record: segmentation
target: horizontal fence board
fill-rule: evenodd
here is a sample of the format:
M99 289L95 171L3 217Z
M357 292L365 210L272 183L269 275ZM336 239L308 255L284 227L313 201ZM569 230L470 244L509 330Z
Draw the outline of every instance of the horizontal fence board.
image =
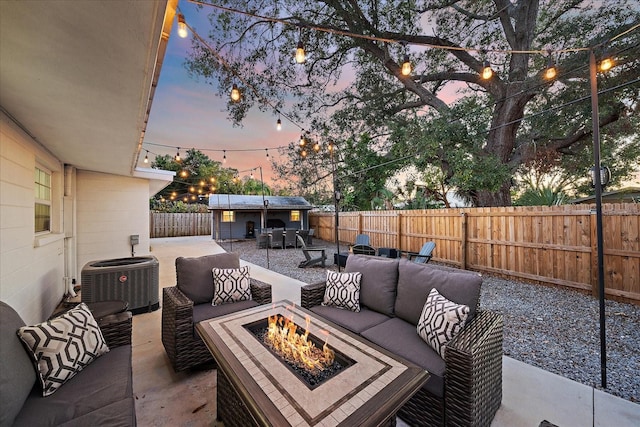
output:
M404 252L417 252L427 240L436 243L433 260L462 268L552 285L569 287L597 293L597 252L595 207L591 205L567 205L565 206L542 207L454 208L450 209L347 212L339 212L339 240L345 243L353 243L357 234L368 234L373 247L394 247ZM605 295L640 305L640 204L603 204ZM320 239L335 241L335 214L311 212L310 224Z

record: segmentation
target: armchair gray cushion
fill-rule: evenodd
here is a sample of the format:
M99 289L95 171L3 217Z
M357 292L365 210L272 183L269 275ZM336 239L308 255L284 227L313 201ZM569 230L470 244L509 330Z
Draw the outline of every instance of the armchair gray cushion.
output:
M477 273L463 272L456 272L451 269L446 270L434 267L427 264L419 264L403 259L399 262L397 297L395 304L395 315L414 325L417 325L428 295L432 288L437 289L440 294L451 301L468 306L470 311L466 322L471 321L475 314L480 295L480 290L483 278Z
M194 304L211 303L214 294L213 275L212 270L214 267L219 268L240 268L239 255L235 253L222 253L217 254L193 258L178 257L175 262L176 266L177 286Z
M386 315L391 316L394 314L394 307L398 277L398 260L387 258L362 255L350 255L347 259L345 268L345 272L358 272L362 273L360 296L360 300L361 304Z
M17 335L16 331L25 324L17 313L4 302L0 302L0 358L2 365L0 372L0 416L0 426L12 425L16 417L34 386L36 381L36 376L34 366Z

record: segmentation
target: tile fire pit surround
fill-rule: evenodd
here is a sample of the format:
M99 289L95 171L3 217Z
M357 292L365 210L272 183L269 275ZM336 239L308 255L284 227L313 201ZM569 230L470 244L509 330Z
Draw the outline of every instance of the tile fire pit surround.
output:
M427 380L429 373L379 348L307 311L287 301L281 301L271 305L261 306L202 322L197 325L197 329L218 363L219 395L221 373L236 392L245 407L236 409L248 411L256 425L264 424L302 426L365 425L369 423L376 425L393 417L395 413ZM323 330L329 332L328 345L352 359L354 363L313 390L304 383L254 336L245 326L278 313L291 319L298 325L305 325L305 317L310 317L310 333L324 338ZM219 416L226 425L234 422L225 418L218 404Z

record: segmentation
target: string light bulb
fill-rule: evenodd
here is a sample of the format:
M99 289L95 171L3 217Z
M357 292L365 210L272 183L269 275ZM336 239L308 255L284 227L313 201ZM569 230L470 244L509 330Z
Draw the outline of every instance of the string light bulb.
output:
M183 14L179 13L177 17L178 21L178 35L182 38L186 38L188 35L188 29L186 24L185 19Z
M302 41L302 28L300 28L300 32L299 39L296 50L295 55L295 60L298 64L302 64L306 62L306 55L303 42Z
M302 148L303 147L306 145L306 141L304 137L304 134L300 136L299 144Z
M235 83L234 83L232 87L231 94L231 99L233 102L237 102L239 101L241 97L241 93L239 89Z
M148 154L148 150L147 149L146 154L143 161L146 164L150 163L149 162Z
M302 158L306 158L307 154L307 151L304 149L302 149L300 153L300 154Z
M281 131L282 129L282 122L280 118L278 118L276 123L276 127L277 131Z
M227 160L226 154L226 150L223 150L223 164L226 164Z
M313 149L317 154L320 150L320 144L317 142L316 142L313 147Z
M615 63L612 57L605 52L602 59L599 64L599 69L600 71L605 72L611 69L615 64Z
M267 148L265 148L266 157L269 158L269 153Z
M482 71L481 75L482 79L486 80L490 79L493 75L494 73L492 69L489 61L485 59L483 62Z
M410 63L409 55L405 53L403 60L403 62L401 66L401 74L404 76L408 76L411 74L412 70L411 61Z
M180 155L179 150L181 148L177 147L177 152L175 157L175 161L180 163L181 159Z
M551 51L549 51L549 56L547 66L544 72L544 78L548 80L550 80L554 79L557 75L557 70L554 62L551 55L552 55Z

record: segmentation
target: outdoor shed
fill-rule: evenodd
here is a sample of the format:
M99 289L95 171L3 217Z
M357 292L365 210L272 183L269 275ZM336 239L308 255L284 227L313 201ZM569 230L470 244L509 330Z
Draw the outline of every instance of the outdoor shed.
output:
M215 194L209 197L209 209L212 213L212 238L216 240L230 239L255 238L263 228L308 229L308 212L314 207L302 197L294 196L272 196Z

